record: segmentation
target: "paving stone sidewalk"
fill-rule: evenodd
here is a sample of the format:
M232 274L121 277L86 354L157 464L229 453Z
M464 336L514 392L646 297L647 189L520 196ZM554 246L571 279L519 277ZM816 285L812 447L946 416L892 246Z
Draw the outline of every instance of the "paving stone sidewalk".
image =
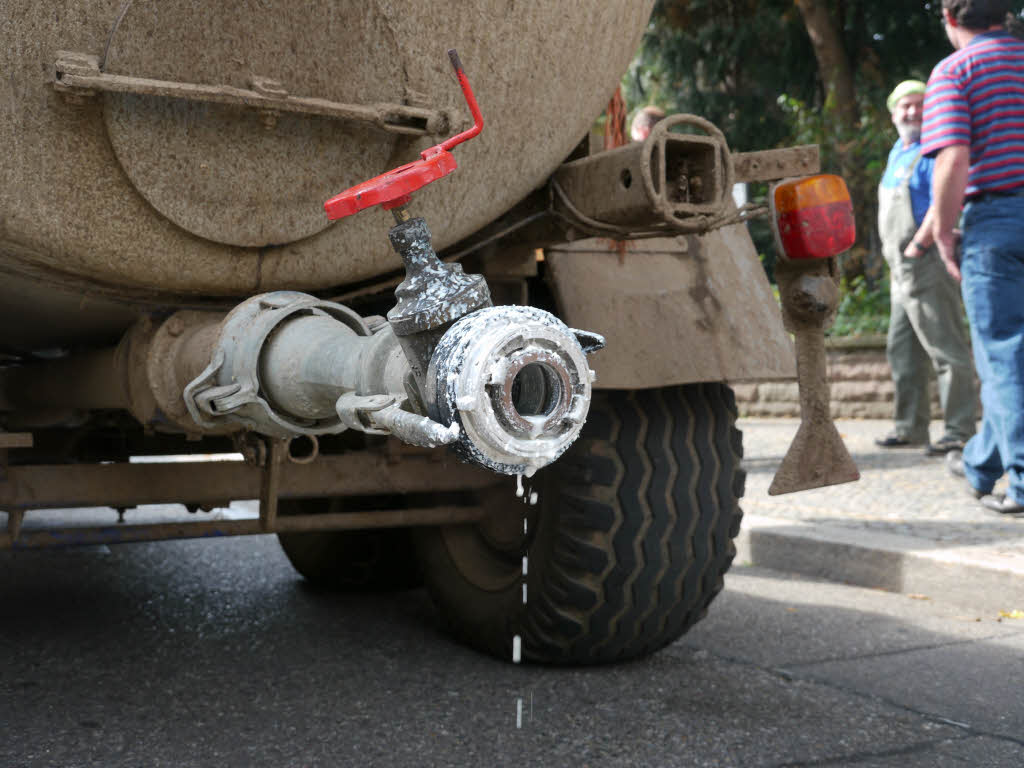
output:
M744 464L748 473L744 500L745 530L738 543L739 561L903 592L942 592L963 603L1024 609L1024 516L1008 516L985 510L967 491L963 480L948 474L942 457L927 457L921 448L881 449L873 442L892 428L887 420L837 420L837 427L860 470L860 481L781 496L768 496L767 489L798 427L798 419L742 418L737 424L744 434ZM942 423L932 423L932 436L942 434Z

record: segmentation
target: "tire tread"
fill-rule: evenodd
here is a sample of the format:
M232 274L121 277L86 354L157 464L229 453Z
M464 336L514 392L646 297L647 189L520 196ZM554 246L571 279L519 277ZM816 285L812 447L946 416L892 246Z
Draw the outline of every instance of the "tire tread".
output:
M555 466L538 474L543 505L530 554L529 601L523 606L519 589L497 594L479 591L451 566L451 557L437 549L441 537L428 533L427 584L457 637L501 657L509 653L512 632L522 634L524 656L532 661L573 664L612 662L649 654L674 641L704 616L711 601L723 589L724 575L733 561L742 513L738 503L745 486L741 433L734 427L737 414L733 393L724 383L697 383L644 391L607 391L595 393L587 424L579 440Z
M577 558L558 558L549 576L563 586L586 573L592 606L588 612L577 592L572 603L559 606L564 610L581 612L578 638L529 637L546 648L545 660L566 663L590 663L620 660L650 653L677 639L705 614L707 606L721 590L735 551L732 541L738 533L742 515L738 503L744 489L745 474L740 465L743 438L734 425L737 414L731 389L714 382L647 391L604 393L597 405L602 432L615 439L583 442L575 452L585 455L601 444L618 458L618 471L611 477L605 472L595 473L594 484L614 489L613 502L580 496L584 484L570 480L561 487L560 507L583 513L561 516L557 541L580 541L597 528L608 537L607 565L598 590L588 577L599 576L597 557L584 564ZM596 465L606 469L613 462L604 454ZM584 459L573 463L573 468L587 463Z

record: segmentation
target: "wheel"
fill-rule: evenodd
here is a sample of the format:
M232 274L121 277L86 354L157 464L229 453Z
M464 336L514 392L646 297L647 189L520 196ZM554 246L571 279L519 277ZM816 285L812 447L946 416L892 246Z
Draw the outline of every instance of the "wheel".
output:
M412 589L423 584L409 529L374 529L350 531L324 531L278 534L278 539L292 566L312 585L325 590L351 592L382 592ZM338 511L339 499L305 499L301 500L280 500L279 516Z
M744 486L741 433L735 428L736 408L732 391L721 383L701 383L653 390L596 392L583 433L562 459L533 478L540 504L533 507L517 502L511 481L498 498L483 500L495 512L479 525L422 529L414 534L427 586L455 635L465 642L503 658L511 658L514 634L522 637L522 658L540 662L588 664L629 659L653 652L678 638L702 617L723 585L723 576L731 564L742 513L738 505ZM522 572L524 555L528 555L525 605Z

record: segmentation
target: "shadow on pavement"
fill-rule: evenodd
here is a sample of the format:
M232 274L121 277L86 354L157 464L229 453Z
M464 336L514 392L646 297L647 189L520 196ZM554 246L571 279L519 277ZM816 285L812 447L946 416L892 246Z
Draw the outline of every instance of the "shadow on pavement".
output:
M945 475L947 471L944 465L943 457L926 456L921 449L885 452L851 452L852 457L860 470L890 470L914 468L932 469ZM743 458L743 465L749 473L775 472L781 463L785 453L776 455L764 456L751 456Z
M998 624L951 624L948 615L925 615L924 605L893 605L894 596L808 582L743 568L731 575L709 618L678 644L638 662L588 669L513 666L462 648L440 633L436 615L422 590L375 598L318 595L302 588L272 538L253 537L228 541L127 545L101 553L0 553L0 631L6 648L0 666L0 707L5 723L0 765L387 765L752 765L823 764L947 765L955 749L997 757L1020 749L1024 707L1018 694L1020 643ZM515 699L529 702L523 729L514 728Z

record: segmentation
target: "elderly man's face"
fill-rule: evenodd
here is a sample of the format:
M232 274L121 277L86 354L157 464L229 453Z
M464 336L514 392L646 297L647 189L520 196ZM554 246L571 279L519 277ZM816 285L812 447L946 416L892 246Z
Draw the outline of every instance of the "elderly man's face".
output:
M924 94L910 94L899 99L892 112L892 120L904 144L912 144L919 140L921 131L922 111L924 98Z

